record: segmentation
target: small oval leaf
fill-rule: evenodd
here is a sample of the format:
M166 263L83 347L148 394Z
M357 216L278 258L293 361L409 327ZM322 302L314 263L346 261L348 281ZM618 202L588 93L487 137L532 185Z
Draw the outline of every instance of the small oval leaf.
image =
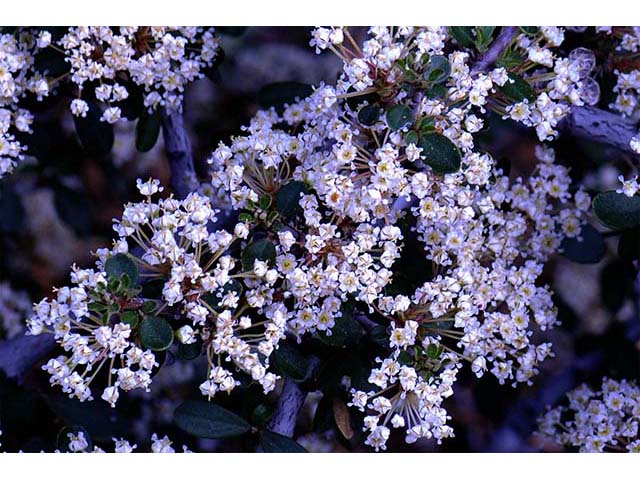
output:
M157 112L149 113L145 109L136 123L136 149L141 152L149 152L155 145L159 136L161 124L160 118Z
M391 130L398 130L407 125L411 123L413 119L413 113L411 109L405 105L398 104L391 107L387 110L386 115L386 120L388 125Z
M250 244L242 251L241 258L242 264L245 271L251 271L254 267L254 262L256 259L266 261L271 265L275 264L276 251L273 243L266 239L261 239Z
M634 228L640 226L640 197L636 196L632 197L628 197L622 193L618 193L615 191L607 191L599 194L595 197L592 203L593 210L598 219L605 225L614 230L625 230Z
M176 409L174 416L174 420L180 429L197 437L213 439L222 438L241 435L249 431L251 427L249 423L239 416L228 410L215 404L202 400L194 400L185 402Z
M305 183L300 181L291 181L280 188L276 195L276 203L275 201L276 210L285 218L290 219L303 213L302 207L300 206L301 194L308 194L309 190Z
M299 444L292 439L276 433L268 431L262 431L259 436L258 449L259 452L268 453L307 453L307 451Z
M436 174L441 175L458 172L461 164L461 155L458 149L449 139L438 133L429 133L420 135L419 146L423 149L421 156L425 161L433 170Z
M131 285L135 285L138 281L139 275L138 269L135 263L128 254L119 253L107 259L104 265L105 272L108 278L114 278L119 279L124 273L128 276Z
M165 319L158 317L148 316L141 322L139 332L141 344L146 348L155 351L160 351L168 349L172 345L174 334L170 325Z

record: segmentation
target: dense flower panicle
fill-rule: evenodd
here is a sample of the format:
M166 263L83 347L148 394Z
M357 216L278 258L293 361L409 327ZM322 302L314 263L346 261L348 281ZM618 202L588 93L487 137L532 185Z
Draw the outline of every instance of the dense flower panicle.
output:
M12 289L8 282L0 282L0 339L9 339L21 334L24 330L24 319L31 314L31 301L26 293Z
M120 107L111 104L127 99L130 94L123 82L128 81L144 89L144 105L150 109L162 106L172 109L181 109L184 87L204 75L203 71L212 64L218 50L218 42L213 28L193 27L121 27L114 29L106 27L74 27L56 43L65 51L66 60L71 66L71 81L78 86L78 99L73 101L71 107L74 115L85 116L89 107L82 98L86 88L91 88L90 96L106 104L102 119L110 123L118 122L122 113Z
M564 30L556 27L541 27L539 33L534 37L520 33L517 39L517 46L524 51L528 60L535 69L522 77L534 87L537 94L536 98L526 98L505 108L506 113L505 117L522 123L527 126L535 128L538 138L542 141L554 139L557 135L556 127L560 121L567 116L572 106L596 105L600 97L599 84L592 77L597 63L593 52L583 47L576 48L565 58L554 53L553 49L559 47L564 41Z
M446 30L401 28L394 31L376 26L361 47L354 44L346 29L316 29L311 43L317 50L330 49L345 61L344 72L335 87L321 85L308 97L285 107L281 115L272 110L257 113L241 137L234 138L229 146L221 144L210 159L215 203L253 212L262 195L276 195L289 181L303 182L311 193L299 195L305 230L312 229L303 244L307 251L300 257L291 254L288 264L305 265L310 253L316 262L326 241L314 248L315 228L343 243L354 232L379 228L393 243L403 239L399 225L409 217L423 245L425 258L433 265L432 277L411 294L389 295L386 288L361 290L372 282L359 280L360 271L349 282L354 296L388 321L390 353L371 374L372 391L352 390L352 405L368 413L364 427L369 433L367 444L384 449L391 427L405 429L407 442L423 437L441 439L453 435L441 402L453 393L452 386L463 359L469 361L477 377L489 370L502 383L531 383L540 363L552 354L550 343L533 341L533 334L552 328L557 322L549 288L538 285L544 261L559 248L563 237L578 237L591 201L583 190L570 194L568 169L556 164L553 150L541 146L537 148L538 166L529 178L511 180L497 168L490 155L475 150L474 136L483 126L482 114L489 97L509 80L504 68L496 68L488 74L472 75L467 52L451 52L447 95L461 103L421 96L411 97L395 86L403 77L402 63L415 64L428 55L442 54ZM383 116L366 126L349 100L374 89L390 104L406 105L414 114L414 123L427 122L461 151L460 171L443 175L431 169L420 145L407 140L407 127L394 130ZM394 286L393 266L402 249L389 246L391 254L379 258L391 276L379 286ZM561 31L547 30L547 42L560 42ZM320 286L332 285L332 276L320 271ZM294 321L288 327L298 335L314 328L300 329ZM291 239L301 237L285 230L281 235ZM371 236L365 243L373 246L378 238ZM296 280L291 281L291 291L296 297ZM351 264L351 250L342 249ZM353 251L355 260L367 251ZM300 299L309 299L307 291Z
M514 102L503 92L515 79L502 65L485 72L474 71L470 51L449 49L449 32L442 27L372 27L363 45L357 45L346 28L317 28L310 43L319 52L328 48L345 63L335 86L320 84L308 97L256 114L240 136L218 146L209 159L212 181L183 199L150 199L162 190L157 179L137 184L146 201L129 204L113 226L118 236L112 249L99 250L97 270L73 270L76 287L56 290L57 299L39 303L29 325L33 335L51 330L69 355L51 360L45 368L65 391L84 400L92 396L88 385L106 362L110 377L102 398L115 405L120 390L148 389L156 362L153 352L142 350L138 328L127 320L146 303L144 313L167 318L180 344L202 343L210 370L199 391L209 398L221 391L229 392L249 377L269 393L279 377L269 371L270 357L287 334L301 342L316 331L330 336L339 318L354 306L387 334L386 353L379 355L368 379L371 388L350 388L351 406L365 412L366 444L384 450L392 429L403 429L407 443L423 438L444 439L453 435L444 401L453 394L457 375L465 361L479 378L488 371L502 384L531 383L541 363L553 353L542 333L558 324L550 290L540 280L545 261L560 249L563 237L579 238L591 200L582 189L571 193L568 169L556 163L554 151L541 145L536 148L537 166L526 178L509 178L475 142L489 108L535 128L543 141L554 136L556 123L575 105L594 102L594 91L587 91L594 62L590 51L576 50L563 60L551 51L563 42L563 30L543 27L534 35L519 35L511 47L526 51L537 71L520 71L535 88L536 103ZM115 295L105 265L119 254L135 260L144 282L161 282L161 298L142 298L139 289ZM425 266L417 284L405 289L399 262L409 236L417 238L418 248L407 253ZM110 31L77 29L66 36L67 50L78 49L78 62L91 61L75 38L109 37ZM238 219L228 231L217 228L219 212L214 205ZM98 316L95 304L113 306L116 311ZM138 33L125 29L119 33L124 44ZM169 33L151 30L147 34L164 40ZM102 101L111 102L117 86L111 88ZM164 52L181 47L167 40ZM71 107L82 115L82 103Z
M14 137L16 132L30 133L33 116L29 111L19 106L19 102L30 94L41 99L49 94L49 84L43 76L33 70L34 58L34 51L37 50L36 40L30 32L23 32L17 37L12 34L0 34L0 179L6 174L11 173L19 161L23 160L25 147Z
M108 364L109 380L101 398L115 406L120 390L148 389L151 382L151 370L158 364L152 351L140 349L127 313L136 311L145 300L150 307L147 312L159 315L166 309L171 309L188 322L176 330L176 337L181 343L190 344L202 339L209 362L209 377L201 386L202 393L210 397L218 391L231 391L238 383L227 363L246 373L268 392L275 387L276 375L267 371L268 358L284 335L287 318L284 306L273 299L274 286L280 276L276 270L267 268L266 262L256 261L253 268L245 272L227 252L233 243L246 238L249 232L243 223L237 223L233 235L223 230L207 231L217 218L208 199L194 192L181 202L171 197L152 203L151 196L162 190L157 180L138 181L138 188L148 201L126 205L122 218L113 223L118 236L112 249L98 249L98 270L73 270L72 281L78 286L56 290L57 298L50 301L44 300L35 306L35 314L28 322L30 333L35 335L52 331L63 348L73 354L50 360L44 368L52 376L51 383L61 385L64 391L82 400L91 399L90 383L103 365ZM149 281L161 279L163 287L159 301L116 295L107 288L108 279L103 266L115 255L128 253L131 245L131 254ZM261 320L252 319L247 309L255 309ZM242 295L237 287L242 282L247 291ZM99 316L94 309L106 309L107 313Z
M0 34L0 178L13 170L24 157L26 148L16 138L16 133L32 133L33 114L20 106L27 95L39 101L55 92L61 83L68 81L74 84L76 97L70 101L70 112L77 117L86 117L91 108L100 108L100 120L110 123L126 120L123 108L129 96L139 93L133 89L140 90L144 107L150 111L162 107L172 110L181 110L186 85L204 76L206 69L211 67L219 51L219 43L213 28L195 27L121 27L113 28L104 27L70 27L67 33L58 40L54 40L50 31L19 27L16 34ZM41 66L36 66L36 54L44 55L53 50L62 51L69 71L54 78ZM97 107L95 101L103 106Z
M624 380L618 381L604 377L600 390L595 391L586 385L582 385L568 394L568 405L551 408L538 420L539 428L538 434L547 440L569 447L577 448L582 452L625 451L640 453L640 437L638 426L640 419L640 389L636 384Z

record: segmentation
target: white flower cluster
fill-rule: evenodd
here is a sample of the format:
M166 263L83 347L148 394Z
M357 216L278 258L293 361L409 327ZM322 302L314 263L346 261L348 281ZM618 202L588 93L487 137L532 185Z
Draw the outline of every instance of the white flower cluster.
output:
M569 112L572 106L595 105L600 97L599 84L592 77L596 64L596 58L592 51L582 47L574 49L566 59L553 54L552 48L560 47L564 40L564 31L557 27L541 27L538 34L533 37L521 33L517 39L517 45L526 55L529 65L530 74L521 76L537 91L537 97L530 100L526 98L520 102L507 106L505 118L510 118L527 126L535 128L538 138L542 141L554 139L558 132L555 128L558 124ZM524 68L520 73L526 73Z
M75 286L55 289L55 299L43 300L34 305L34 315L26 321L30 335L53 333L57 341L68 354L51 359L42 368L51 375L50 381L52 385L60 385L64 392L83 401L93 399L90 384L103 367L108 368L108 385L103 391L102 398L113 406L119 397L119 390L127 391L138 388L148 390L151 383L151 370L158 365L153 352L139 348L132 337L132 329L129 324L114 319L122 316L101 312L104 308L118 303L118 299L106 289L107 281L105 272L91 269L79 269L74 266L71 279ZM130 306L123 304L121 314Z
M305 183L310 193L300 193L301 221L287 223L277 236L301 243L285 264L279 255L275 263L306 272L305 286L318 274L319 289L340 290L341 301L351 294L389 322L391 355L372 371L370 381L378 390L353 392L352 406L374 412L366 417L367 444L383 449L393 427L405 429L407 442L423 437L441 439L453 435L441 402L451 394L461 359L468 360L478 377L488 370L502 382L528 382L538 373L537 365L551 354L550 343L533 344L532 332L554 327L556 319L549 289L535 285L545 260L558 249L563 236L577 237L590 202L583 190L570 195L568 169L554 164L554 151L538 147L539 166L530 178L510 181L495 165L491 156L474 151L473 135L483 127L482 113L490 95L509 80L503 67L486 74L471 75L466 52L452 52L447 59L451 66L446 98L412 97L396 87L406 73L402 66L442 53L445 30L401 28L396 31L375 27L361 49L344 29L318 29L313 34L312 47L333 50L346 64L336 87L321 86L307 98L286 107L280 116L273 110L258 113L246 130L248 135L235 138L230 146L221 145L211 157L213 191L217 192L217 203L229 197L232 208L251 212L269 225L269 212L258 207L263 196L278 198L280 191L292 182ZM319 268L322 263L345 269L364 258L369 259L380 234L384 240L380 271L387 277L399 255L402 237L398 222L409 210L425 248L424 257L433 264L432 278L410 295L386 295L385 285L393 285L393 275L380 284L357 270L336 276ZM411 124L428 123L432 131L450 140L461 153L461 169L455 173L436 175L418 143L406 141ZM388 117L365 126L347 100L359 96L354 92L386 94L386 103L407 105L416 117L399 130L390 129ZM297 334L323 327L322 315L312 314L306 329L291 321L288 326ZM343 248L354 234L368 232L359 251ZM330 239L342 246L343 254L332 259L327 248ZM283 271L296 298L297 279ZM305 292L296 302L316 300Z
M89 441L83 431L79 431L75 433L71 432L67 433L67 444L69 453L106 453L106 451L96 445L92 450ZM151 438L151 453L175 453L175 449L172 446L173 442L166 435L161 438L154 432ZM138 447L136 443L132 445L128 440L113 438L114 445L114 449L113 453L134 453ZM192 453L184 444L182 448L184 453ZM61 453L57 449L55 453Z
M582 385L568 394L568 406L561 406L548 410L539 420L539 434L546 439L562 445L578 448L582 452L624 451L640 453L639 423L640 419L640 387L625 380L618 381L604 377L600 391L595 391L586 385Z
M35 314L28 322L30 333L35 335L52 331L65 350L72 352L71 356L53 359L43 368L52 375L51 383L61 385L64 391L83 400L92 398L89 385L103 365L108 364L109 376L102 398L114 406L119 396L119 390L148 389L151 382L150 372L157 363L153 353L138 346L126 314L140 308L144 299L121 297L108 291L104 265L113 255L128 253L130 245L142 249L139 257L132 255L148 280L163 279L162 301L151 309L156 316L168 307L187 319L188 323L176 330L176 338L186 345L203 339L209 364L209 377L201 386L202 393L210 397L218 391L230 391L239 383L225 366L229 362L261 384L266 394L275 387L276 375L267 371L269 357L284 334L288 315L283 305L274 299L274 286L281 275L264 261L256 260L252 268L245 272L227 251L235 242L247 238L249 231L244 223L237 223L233 234L220 230L209 233L207 228L217 220L209 200L194 192L181 202L170 197L153 203L150 197L162 190L157 180L138 181L138 188L148 200L126 206L121 220L115 221L114 228L119 236L112 249L99 249L99 271L74 269L72 280L78 286L56 290L57 298L50 301L44 300L35 306ZM252 319L246 309L256 309L262 320ZM107 307L107 315L99 316L93 309ZM120 368L113 367L118 358L121 364ZM79 366L85 369L81 375L76 370ZM109 310L115 304L115 313Z
M12 289L8 282L0 282L0 339L10 339L22 333L24 329L24 319L30 315L31 311L31 301L26 293Z
M614 102L609 105L611 109L629 117L637 119L640 109L640 69L637 68L637 54L640 48L640 27L618 28L615 29L615 34L619 39L619 43L616 50L620 51L621 59L618 66L614 72L618 78L613 90L616 94L616 98Z
M29 32L23 32L17 37L12 34L0 34L0 179L6 174L12 172L17 163L24 158L24 147L16 138L13 131L30 133L33 116L28 110L19 107L19 101L31 93L40 99L49 94L49 84L43 76L33 71L35 40Z
M123 82L130 81L144 89L144 105L151 110L161 105L171 109L181 109L185 85L203 76L203 70L212 65L219 45L213 28L193 27L120 27L114 30L108 27L73 27L57 44L64 49L66 60L71 66L71 81L78 86L78 98L71 103L72 113L77 116L86 116L89 107L82 97L89 88L88 94L107 105L102 117L105 122L114 123L121 119L122 110L115 104L128 98L130 93Z
M0 178L13 170L24 157L25 147L16 138L16 132L32 133L33 114L20 105L28 94L39 101L49 95L61 82L69 81L76 86L76 98L71 101L70 108L74 116L86 117L90 107L89 101L96 100L104 105L101 120L114 124L123 117L122 103L130 97L132 86L142 91L144 106L150 110L162 107L181 110L185 85L205 76L204 71L211 66L219 51L219 44L213 28L193 27L72 27L59 41L53 41L49 31L20 28L13 34L0 34ZM51 78L35 69L35 54L46 55L49 50L62 51L71 71L56 78Z

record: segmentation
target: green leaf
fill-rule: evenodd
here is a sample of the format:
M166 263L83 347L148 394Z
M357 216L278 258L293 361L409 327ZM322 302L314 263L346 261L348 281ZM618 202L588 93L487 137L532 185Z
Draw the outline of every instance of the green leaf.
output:
M539 29L538 27L534 26L520 26L519 29L524 33L528 35L535 35L538 33Z
M245 271L252 271L254 267L254 261L257 259L262 261L266 261L271 265L275 265L276 250L274 244L270 241L266 239L261 239L250 244L244 249L241 255L242 266Z
M161 124L160 117L158 113L154 111L151 115L147 110L144 110L137 122L136 127L136 149L141 152L149 152L155 145L159 136Z
M603 236L595 228L588 224L585 224L581 232L582 242L575 238L565 237L561 245L562 255L576 263L587 264L598 263L604 257L606 250L606 245Z
M260 196L258 203L258 206L263 210L267 210L271 205L272 201L271 196L267 194Z
M174 334L171 325L163 318L151 316L147 317L141 322L139 330L140 339L142 346L154 351L162 351L168 349L173 343Z
M457 172L461 164L461 155L458 149L449 139L438 133L429 133L420 135L419 146L423 149L421 156L429 166L433 169L434 173L441 175Z
M419 139L418 136L417 132L413 130L410 130L405 136L405 140L407 144L417 144Z
M398 130L405 126L413 121L413 113L411 109L405 105L399 104L391 107L387 110L386 115L386 120L388 125L391 130Z
M257 101L261 108L267 109L273 106L278 114L282 114L286 104L291 105L307 97L313 93L313 89L310 85L298 82L277 82L265 86L258 92Z
M259 452L268 453L306 453L307 451L299 444L290 438L270 431L262 431L259 436L258 449Z
M130 310L126 310L128 311L124 311L121 315L121 321L126 324L130 325L132 329L136 327L139 321L139 316L137 312L138 311Z
M456 41L460 45L464 47L469 47L473 45L475 40L475 36L473 28L469 26L453 26L448 28L450 34Z
M297 348L285 342L281 342L276 350L272 353L272 366L275 372L279 374L300 382L306 380L309 364L308 358L301 353Z
M599 194L595 197L592 203L593 210L598 219L605 225L614 230L625 230L634 228L640 226L640 197L636 196L632 197L628 197L622 193L618 193L614 191L607 191Z
M104 265L105 272L108 278L120 279L121 275L126 274L129 278L131 285L135 285L138 281L139 275L138 269L135 263L128 254L118 253L107 260Z
M308 194L309 192L308 188L304 182L298 181L290 181L282 186L276 195L276 209L280 215L288 219L298 216L303 214L303 210L299 203L301 199L301 194Z
M376 123L380 117L382 112L382 108L377 104L373 104L363 107L358 113L358 119L362 125L370 126Z
M249 431L251 428L250 424L245 420L231 411L212 403L202 400L194 400L185 402L176 409L174 416L174 420L178 427L186 432L198 437L203 438L216 439L241 435Z
M445 82L449 78L451 71L451 67L447 57L440 55L436 55L431 57L423 75L424 79L429 82L438 84Z
M77 134L84 149L92 155L103 156L109 153L113 145L114 139L113 126L107 122L100 120L102 113L96 102L87 101L89 108L86 117L73 116Z
M507 81L503 87L499 87L499 92L514 102L520 102L526 99L533 102L537 97L536 92L527 81L520 76L512 73L508 74L508 76L511 81Z
M495 30L496 26L480 26L476 28L476 39L475 44L480 52L485 52L488 48L492 41L492 35Z

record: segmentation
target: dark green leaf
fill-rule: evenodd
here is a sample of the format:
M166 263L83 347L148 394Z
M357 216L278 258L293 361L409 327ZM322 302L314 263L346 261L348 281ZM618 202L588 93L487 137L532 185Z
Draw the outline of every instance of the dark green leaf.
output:
M274 265L275 261L276 253L275 247L273 243L266 239L261 239L250 244L244 249L241 255L242 264L245 271L249 271L253 270L255 260L267 261L270 265Z
M135 328L137 325L139 321L139 316L137 312L138 311L129 310L128 311L124 311L121 316L121 321L126 324L130 325L131 328Z
M423 149L421 156L429 166L433 169L434 173L441 175L457 172L461 164L461 155L458 149L449 139L438 133L430 133L420 135L419 146Z
M492 41L492 36L496 26L480 26L476 28L476 39L475 44L479 51L484 52L487 50Z
M147 317L141 322L139 330L140 339L142 346L154 351L160 351L168 349L173 342L174 335L171 326L164 318L150 316Z
M451 71L451 67L447 57L440 55L436 55L431 57L423 75L425 80L432 83L443 83L448 79Z
M277 82L265 86L258 92L257 101L261 108L267 109L273 106L280 115L284 112L285 104L290 105L309 96L314 91L310 85L298 82Z
M108 278L120 279L121 275L126 274L129 278L131 285L135 285L137 283L139 276L138 269L135 263L128 254L118 253L107 260L104 266L105 272Z
M539 29L538 27L534 26L520 26L519 29L524 33L528 35L534 35L538 33Z
M194 400L192 401L187 401L177 408L174 415L174 419L179 428L197 437L215 439L241 435L249 431L251 428L250 424L234 413L215 404L202 400Z
M358 113L358 119L362 125L370 126L376 123L380 117L382 112L382 108L377 104L373 104L363 107Z
M632 197L628 197L622 193L618 193L614 191L608 191L599 194L595 197L592 203L593 210L598 219L605 225L614 230L625 230L634 228L640 226L640 197L636 196Z
M448 28L450 35L456 40L458 44L464 47L468 47L472 46L475 40L475 36L473 28L469 26L453 26Z
M410 130L405 136L405 141L409 144L417 144L418 142L418 135L416 131Z
M565 257L577 263L585 264L598 263L604 257L606 250L606 245L603 237L595 228L588 224L583 227L580 235L583 239L579 242L577 238L571 238L565 237L561 245L562 253Z
M508 75L510 81L507 81L503 87L499 87L499 92L514 102L520 102L527 98L530 102L535 100L537 96L536 92L527 81L520 76L512 73Z
M286 342L281 342L276 350L272 353L272 364L274 371L283 376L288 377L296 381L302 381L306 380L309 367L309 360L297 348Z
M306 450L299 444L290 438L270 431L262 431L259 436L258 451L266 453L306 453Z
M159 136L161 123L159 114L155 111L150 114L145 109L137 121L136 128L136 149L141 152L149 152L155 145Z
M288 219L290 219L303 213L302 209L299 203L301 199L301 194L308 194L309 192L308 188L304 182L298 181L290 181L282 186L276 195L276 209L280 215Z
M388 125L391 130L398 130L405 126L413 121L413 113L411 109L405 105L398 104L391 107L387 110L386 115L386 120Z

